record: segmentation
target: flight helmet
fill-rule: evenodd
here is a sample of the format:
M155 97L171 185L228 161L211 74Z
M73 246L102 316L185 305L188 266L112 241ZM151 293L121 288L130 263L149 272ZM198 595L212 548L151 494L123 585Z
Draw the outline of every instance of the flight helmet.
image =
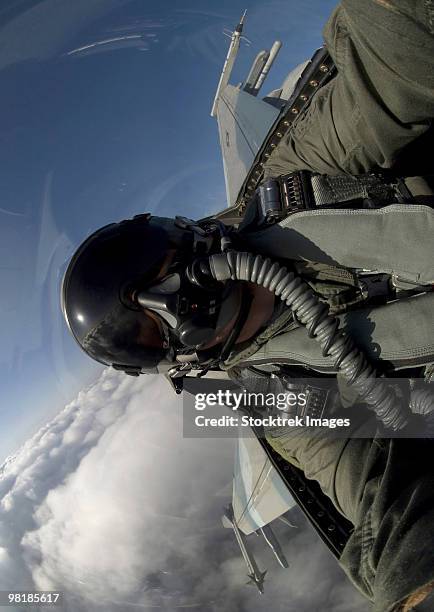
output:
M81 348L96 361L133 375L166 371L177 363L176 359L179 354L199 350L236 316L240 308L240 288L233 283L220 284L212 283L204 288L192 281L191 271L202 256L216 248L215 231L205 230L183 218L169 219L143 214L130 219L108 225L96 231L82 243L73 256L64 275L61 291L61 307L69 329Z

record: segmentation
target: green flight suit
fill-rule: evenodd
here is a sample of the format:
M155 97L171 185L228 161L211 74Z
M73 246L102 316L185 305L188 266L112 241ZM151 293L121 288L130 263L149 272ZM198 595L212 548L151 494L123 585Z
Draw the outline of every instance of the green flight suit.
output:
M310 106L289 134L283 138L266 164L264 176L275 176L305 169L325 174L358 174L367 172L376 167L389 168L395 164L404 148L428 130L434 116L434 0L343 0L335 10L325 27L324 34L326 45L339 71L338 76L316 94Z
M283 139L265 166L265 177L276 176L303 169L326 174L363 173L379 167L392 168L411 143L428 131L434 116L434 6L433 0L343 0L329 19L324 32L326 44L338 68L338 76L317 93L309 107L289 135ZM386 612L400 609L400 604L416 591L434 580L434 445L431 441L381 438L376 435L376 421L370 418L353 424L352 437L344 440L328 440L299 428L274 428L267 432L267 440L282 456L302 469L308 478L317 480L336 506L354 525L355 529L339 561L349 577L362 593L372 601L374 612Z

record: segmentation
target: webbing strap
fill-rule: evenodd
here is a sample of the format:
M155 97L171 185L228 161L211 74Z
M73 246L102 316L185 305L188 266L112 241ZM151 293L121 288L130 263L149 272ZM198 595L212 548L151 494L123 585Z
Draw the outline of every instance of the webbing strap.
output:
M338 175L334 176L314 174L307 171L298 171L273 179L268 179L259 186L249 206L255 209L253 215L246 213L247 218L254 217L253 223L260 227L274 224L294 213L324 208L341 207L367 209L379 208L392 204L412 204L415 200L402 178L392 177L381 174L367 174L355 176L347 175ZM252 220L242 223L240 228L243 232L252 224Z
M327 175L317 175L313 174L311 177L311 184L315 205L320 206L344 202L357 199L367 199L384 204L391 202L403 203L413 201L413 198L402 179L395 179L389 182L385 177L372 174L367 174L358 176L344 175L331 176Z

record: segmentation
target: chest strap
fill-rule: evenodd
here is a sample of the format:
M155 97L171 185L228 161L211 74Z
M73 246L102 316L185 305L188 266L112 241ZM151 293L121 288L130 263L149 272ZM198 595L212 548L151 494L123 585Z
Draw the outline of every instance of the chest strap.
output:
M314 174L307 171L299 171L273 179L268 179L261 184L256 191L252 203L256 210L256 224L260 226L273 224L293 213L315 209L319 207L340 207L377 208L394 203L413 203L414 199L402 178L391 178L381 174L368 174L355 176L347 175L340 175L334 176Z

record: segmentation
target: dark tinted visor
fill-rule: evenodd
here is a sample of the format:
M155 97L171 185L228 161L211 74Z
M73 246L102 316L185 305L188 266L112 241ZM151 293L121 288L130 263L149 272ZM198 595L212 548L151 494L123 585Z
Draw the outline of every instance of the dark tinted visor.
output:
M160 361L166 357L167 351L165 344L164 331L155 320L144 311L132 311L120 305L114 309L94 328L83 339L82 346L93 358L107 365L123 365L143 368L145 369L155 367Z
M67 312L67 319L71 329L79 342L105 319L110 318L110 314L121 298L123 290L129 285L146 284L157 277L167 255L168 243L165 233L158 228L150 231L147 225L139 225L127 231L122 231L122 226L110 226L99 234L97 239L89 239L79 249L70 263L63 285L64 307Z

